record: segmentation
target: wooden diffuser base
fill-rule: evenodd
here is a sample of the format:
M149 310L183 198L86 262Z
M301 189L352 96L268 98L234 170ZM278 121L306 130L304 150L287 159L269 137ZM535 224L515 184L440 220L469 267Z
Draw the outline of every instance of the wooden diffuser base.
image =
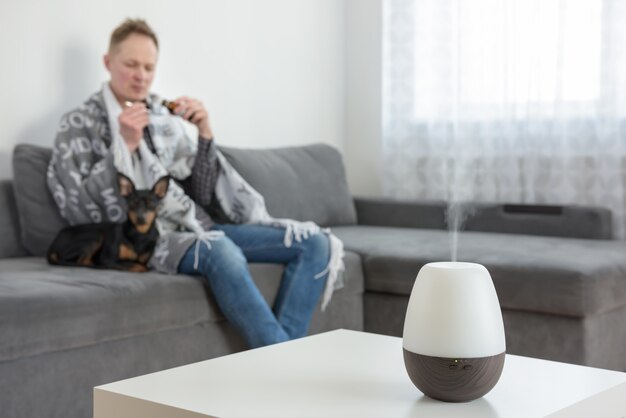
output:
M417 388L426 395L435 399L450 402L465 402L480 398L491 390L500 378L504 365L505 353L489 357L475 358L444 358L421 355L409 351L403 348L405 366L410 378Z

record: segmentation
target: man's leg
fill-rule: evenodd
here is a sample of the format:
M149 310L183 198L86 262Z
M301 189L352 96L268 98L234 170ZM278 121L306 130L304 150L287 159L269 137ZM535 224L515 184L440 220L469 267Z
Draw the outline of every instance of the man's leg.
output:
M200 274L206 279L219 307L225 316L241 333L252 348L268 345L288 340L289 336L282 327L254 283L249 273L246 260L240 249L227 237L223 237L217 240L210 241L210 249L205 242L200 242L198 269L194 269L196 244L191 246L181 261L178 271L185 274Z
M323 291L327 275L318 278L314 277L325 270L330 256L330 246L328 238L325 234L320 233L298 242L294 240L290 248L283 245L285 229L267 226L255 225L232 225L217 225L213 228L221 230L238 246L242 249L244 255L249 262L281 263L286 265L277 297L273 309L277 319L291 338L298 338L306 335L312 315Z

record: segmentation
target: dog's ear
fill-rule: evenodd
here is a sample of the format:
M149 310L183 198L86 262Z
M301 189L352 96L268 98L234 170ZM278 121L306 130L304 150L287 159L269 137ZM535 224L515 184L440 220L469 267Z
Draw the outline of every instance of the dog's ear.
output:
M120 194L121 196L126 198L127 197L136 190L133 182L128 177L123 174L118 172L117 176L118 178L118 183Z
M152 189L152 193L157 197L160 199L164 198L168 190L169 186L170 177L171 176L168 175L161 177L155 184Z

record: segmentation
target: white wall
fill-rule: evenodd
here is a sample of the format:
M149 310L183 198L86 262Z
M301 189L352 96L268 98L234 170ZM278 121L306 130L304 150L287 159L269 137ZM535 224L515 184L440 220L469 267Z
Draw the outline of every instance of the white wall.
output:
M361 196L382 196L382 145L381 141L382 125L382 0L346 0L346 19L345 98L346 103L345 114L345 126L344 155L349 185L353 194Z
M0 2L0 178L12 177L10 161L14 144L25 142L51 146L60 115L83 101L107 79L101 61L111 30L126 17L145 17L153 27L161 40L160 59L154 90L167 98L187 94L204 101L210 113L214 132L219 143L245 147L270 147L324 141L343 150L344 123L344 25L344 2L337 0L111 0L104 2L57 0L50 2L24 0Z

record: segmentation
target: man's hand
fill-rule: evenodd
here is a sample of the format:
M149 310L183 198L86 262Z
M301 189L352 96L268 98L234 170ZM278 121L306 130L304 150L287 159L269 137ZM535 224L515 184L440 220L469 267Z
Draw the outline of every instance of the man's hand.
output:
M194 124L198 127L200 137L210 141L213 137L213 135L210 127L208 114L202 102L198 100L184 96L173 101L176 103L175 113Z
M125 141L130 152L133 153L138 147L143 137L143 130L149 123L149 116L148 111L144 103L140 102L131 103L129 101L127 105L123 110L119 117L120 128L120 132Z

